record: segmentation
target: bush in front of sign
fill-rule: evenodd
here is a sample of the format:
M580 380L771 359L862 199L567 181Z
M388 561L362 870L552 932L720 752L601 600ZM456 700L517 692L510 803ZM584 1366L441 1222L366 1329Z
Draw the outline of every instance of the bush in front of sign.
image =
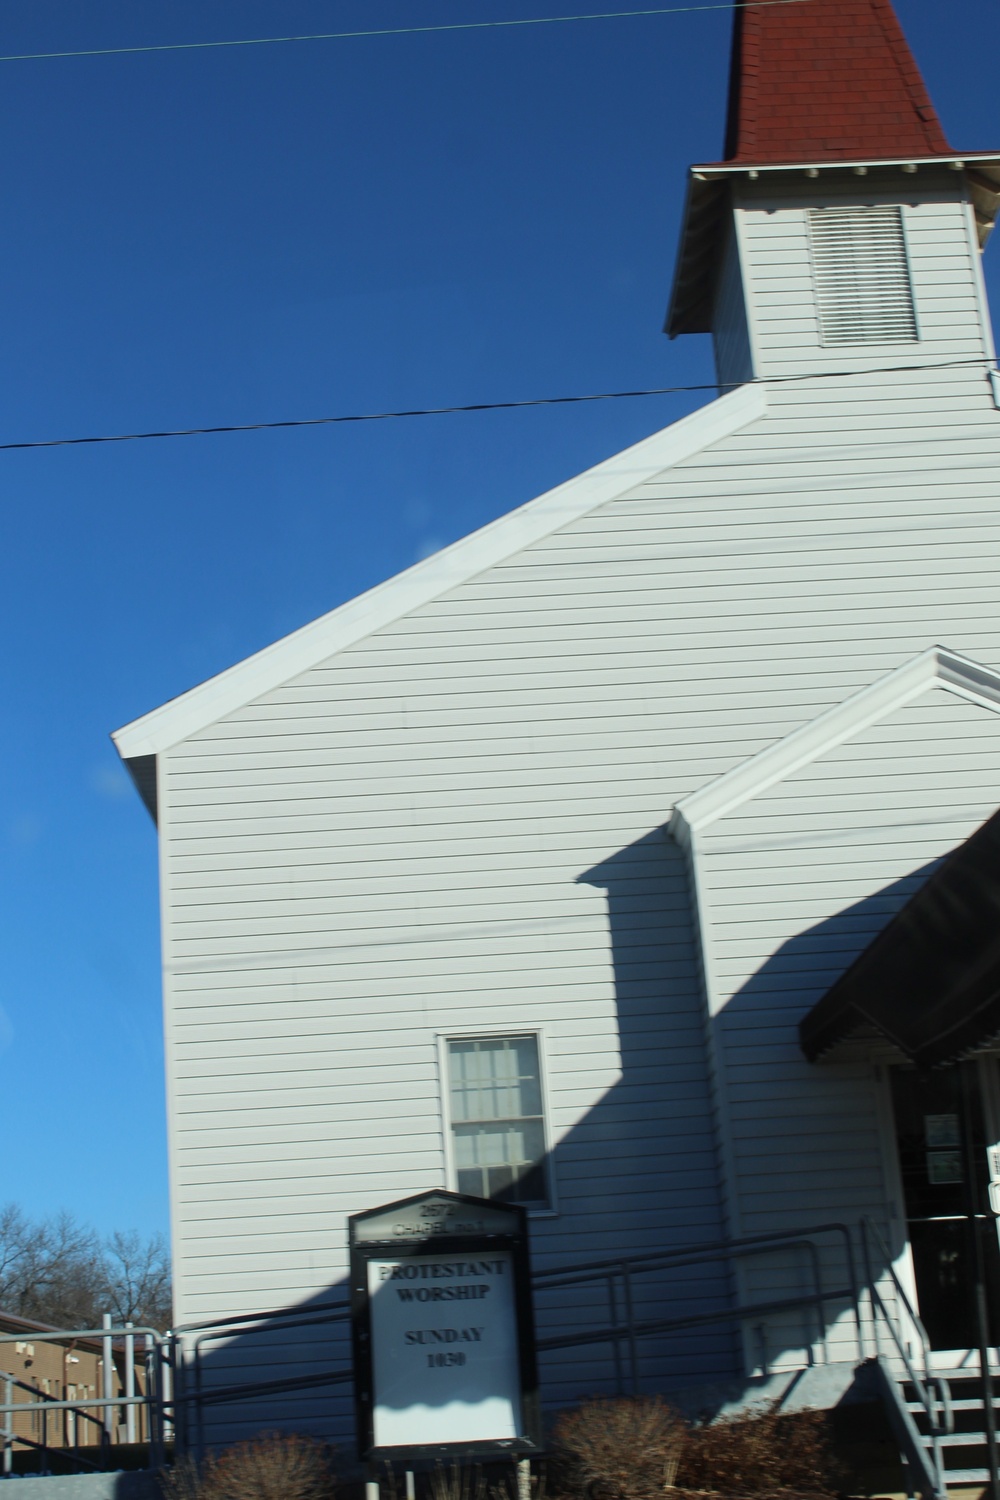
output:
M210 1454L199 1464L189 1457L183 1458L161 1479L165 1500L332 1500L334 1485L330 1447L298 1434L264 1433L215 1454Z
M556 1459L556 1478L559 1488L569 1493L586 1496L590 1500L652 1500L674 1485L687 1436L687 1427L681 1415L658 1397L594 1399L560 1416L553 1431L552 1443Z

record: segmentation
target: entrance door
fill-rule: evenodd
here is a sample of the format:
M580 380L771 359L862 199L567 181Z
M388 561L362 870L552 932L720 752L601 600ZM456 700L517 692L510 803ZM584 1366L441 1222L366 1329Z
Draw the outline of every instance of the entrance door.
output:
M988 1149L995 1146L995 1130L987 1127L980 1070L971 1064L932 1070L891 1069L893 1104L906 1219L920 1316L935 1351L978 1351L979 1339L976 1317L976 1250L968 1212L975 1210L975 1231L981 1243L985 1275L989 1346L1000 1345L1000 1243L987 1198L991 1173ZM971 1153L967 1146L966 1134L971 1138Z

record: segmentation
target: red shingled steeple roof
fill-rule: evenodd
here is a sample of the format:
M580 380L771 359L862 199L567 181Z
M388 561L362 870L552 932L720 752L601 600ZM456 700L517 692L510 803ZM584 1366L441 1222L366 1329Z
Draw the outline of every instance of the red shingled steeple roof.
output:
M725 160L758 164L949 156L953 154L889 0L789 0L760 4L750 3L740 6L735 17Z

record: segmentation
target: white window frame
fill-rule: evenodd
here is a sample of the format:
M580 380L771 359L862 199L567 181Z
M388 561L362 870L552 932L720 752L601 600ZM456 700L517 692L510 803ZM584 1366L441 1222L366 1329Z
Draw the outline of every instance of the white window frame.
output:
M530 1218L552 1218L559 1214L551 1132L551 1112L549 1096L545 1030L537 1026L501 1027L484 1024L437 1033L438 1070L445 1170L445 1186L452 1191L458 1191L451 1108L449 1042L495 1039L499 1040L530 1037L536 1041L539 1069L545 1174L549 1201L546 1207L523 1206Z

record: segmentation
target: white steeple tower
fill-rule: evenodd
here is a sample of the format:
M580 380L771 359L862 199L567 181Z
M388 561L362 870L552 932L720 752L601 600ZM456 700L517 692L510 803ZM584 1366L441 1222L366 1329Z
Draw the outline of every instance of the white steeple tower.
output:
M958 154L949 145L889 0L812 0L808 3L742 4L735 17L725 161L693 167L667 333L712 331L720 385L919 365L978 366L980 382L995 358L979 258L1000 200L1000 154Z

